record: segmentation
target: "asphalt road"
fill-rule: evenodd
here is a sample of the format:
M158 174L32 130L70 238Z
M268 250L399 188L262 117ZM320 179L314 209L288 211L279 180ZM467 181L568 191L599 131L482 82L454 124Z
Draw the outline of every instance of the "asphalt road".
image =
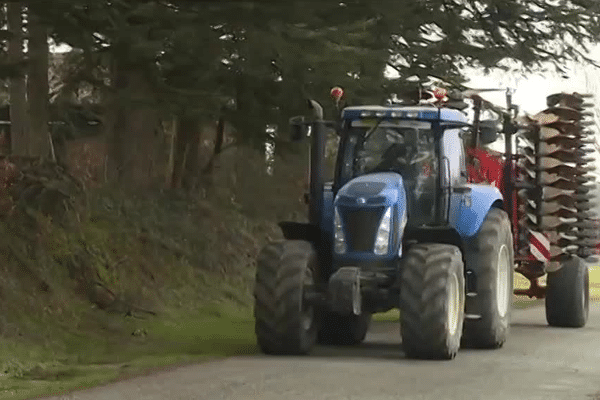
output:
M589 324L583 329L567 329L551 328L546 325L543 308L514 311L513 322L509 339L503 348L498 350L462 350L453 361L422 361L406 359L401 350L398 324L380 323L374 326L364 345L354 348L319 348L309 357L278 357L258 356L234 358L182 368L53 399L142 399L146 400L175 399L216 400L221 399L250 400L286 400L291 399L314 400L344 400L433 399L437 400L498 399L571 399L600 400L600 303L592 303Z

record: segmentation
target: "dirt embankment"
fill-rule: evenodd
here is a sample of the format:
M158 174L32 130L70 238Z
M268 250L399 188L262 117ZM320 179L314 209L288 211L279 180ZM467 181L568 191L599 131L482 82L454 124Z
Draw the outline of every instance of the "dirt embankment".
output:
M114 379L144 370L148 367L188 361L212 355L229 355L255 351L251 315L251 287L255 257L265 240L281 235L274 222L280 219L299 219L304 208L300 201L302 193L303 160L294 163L282 160L272 175L265 173L263 159L253 151L239 150L225 156L215 171L214 184L194 197L173 192L131 193L81 183L59 166L28 159L0 158L0 352L0 398L28 398L35 394L58 392Z

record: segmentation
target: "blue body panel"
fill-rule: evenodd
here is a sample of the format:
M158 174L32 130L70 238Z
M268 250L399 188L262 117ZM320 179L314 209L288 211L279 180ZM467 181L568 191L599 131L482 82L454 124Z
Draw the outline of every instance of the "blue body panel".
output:
M378 205L382 204L386 206L390 206L400 201L406 205L406 198L404 190L404 184L402 178L399 174L392 172L378 172L364 175L353 179L345 185L338 191L334 204L337 205L344 202L361 198L368 199L378 197L382 198ZM375 185L380 189L374 191Z
M456 230L463 239L470 238L477 234L486 216L494 203L503 200L502 195L498 188L488 185L469 184L472 190L470 194L463 195L463 200L458 205L454 204L454 210L451 210L450 217L450 223Z
M334 254L334 259L339 262L356 261L368 262L373 261L390 261L398 258L401 254L401 242L407 219L407 206L406 195L403 180L399 174L391 172L384 172L364 175L351 180L338 191L334 203L335 207L355 208L360 209L380 207L392 207L392 216L390 244L388 255L377 255L372 252L351 252L344 254ZM343 231L346 236L351 233Z

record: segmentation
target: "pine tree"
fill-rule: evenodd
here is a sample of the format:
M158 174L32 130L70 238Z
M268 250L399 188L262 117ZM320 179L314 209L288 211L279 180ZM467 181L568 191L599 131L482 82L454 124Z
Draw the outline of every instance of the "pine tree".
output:
M600 32L599 3L594 0L563 1L473 0L454 2L443 0L370 0L273 2L269 1L78 1L58 0L47 8L46 19L50 21L54 39L82 49L89 70L108 60L130 71L129 82L143 78L136 87L112 84L112 93L117 92L119 101L130 101L137 90L150 100L143 107L147 116L173 114L205 120L226 119L236 127L238 142L264 146L266 124L285 126L290 116L306 112L306 97L315 98L332 108L328 96L331 86L340 85L346 89L348 103L380 103L389 96L414 85L409 78L416 77L422 82L433 76L456 85L463 82L462 67L466 65L487 68L498 67L508 60L518 60L527 69L549 60L559 66L566 59L586 60L580 45L595 41ZM121 113L120 119L140 118L145 121L135 141L148 141L152 136L152 118L142 118L128 111ZM116 170L123 171L132 166L122 157L136 147L121 143L114 146ZM385 68L394 68L400 77L394 80L384 79ZM133 134L125 129L117 129L119 138Z

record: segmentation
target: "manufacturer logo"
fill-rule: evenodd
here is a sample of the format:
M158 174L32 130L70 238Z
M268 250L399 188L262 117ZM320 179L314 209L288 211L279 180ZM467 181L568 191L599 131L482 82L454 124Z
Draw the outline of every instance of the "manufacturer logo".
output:
M356 202L359 204L364 205L362 204L366 204L366 199L361 197L359 198L357 198Z

